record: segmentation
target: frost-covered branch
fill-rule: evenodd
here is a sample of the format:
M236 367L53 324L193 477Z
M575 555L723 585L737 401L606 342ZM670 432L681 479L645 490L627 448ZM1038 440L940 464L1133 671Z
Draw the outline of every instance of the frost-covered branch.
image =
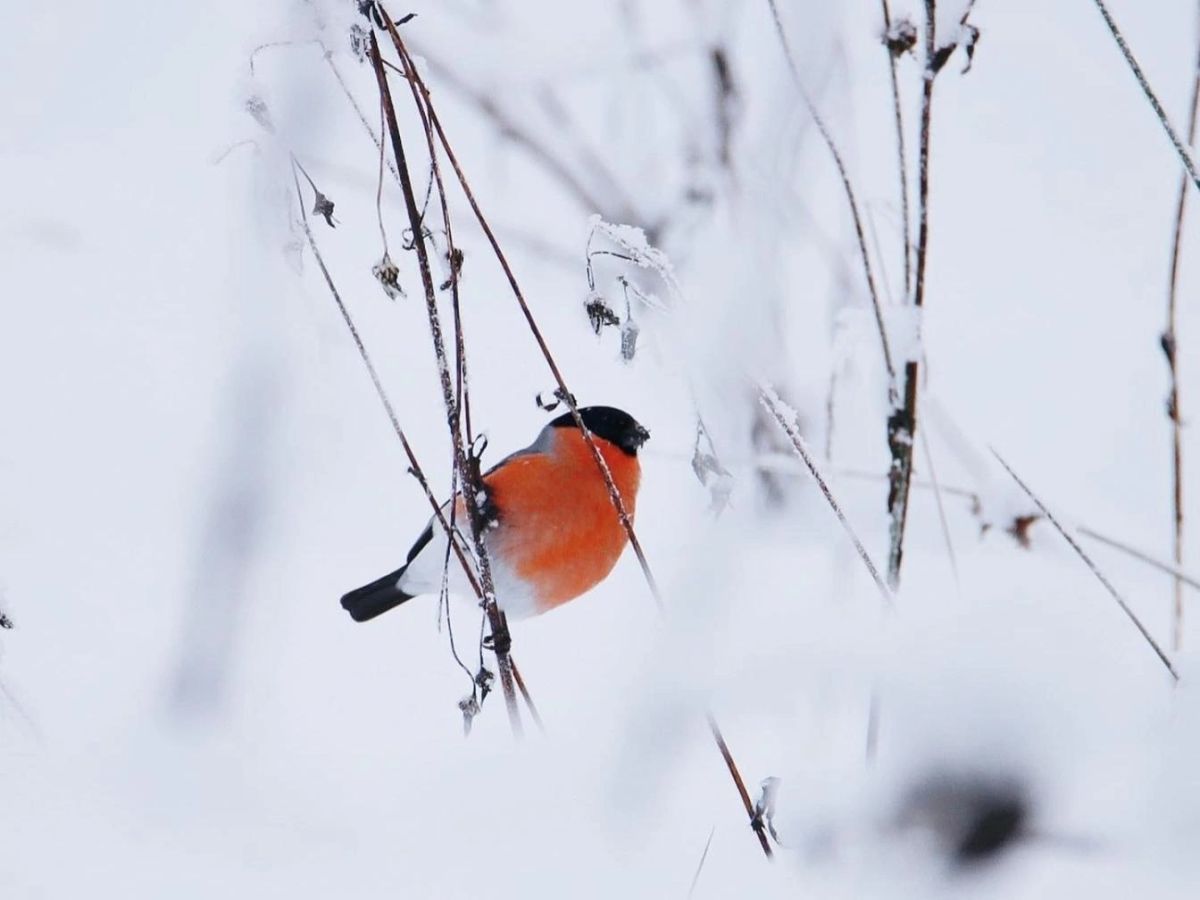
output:
M894 591L899 586L913 462L914 441L916 432L919 370L919 364L915 355L905 363L902 404L894 407L887 421L887 437L891 458L887 504L889 519L888 583ZM936 0L925 0L926 15L918 160L918 192L917 201L918 229L912 303L919 316L924 304L929 225L928 207L930 134L933 84L937 73L936 16Z
M1157 97L1103 0L1094 0L1099 10L1124 57L1172 144L1190 180L1200 190L1200 174L1191 155L1171 123L1165 111Z
M767 386L759 384L757 390L761 402L785 434L811 474L851 541L871 576L885 602L889 607L894 605L894 597L881 576L877 567L846 517L801 435L789 419L785 406L776 393Z

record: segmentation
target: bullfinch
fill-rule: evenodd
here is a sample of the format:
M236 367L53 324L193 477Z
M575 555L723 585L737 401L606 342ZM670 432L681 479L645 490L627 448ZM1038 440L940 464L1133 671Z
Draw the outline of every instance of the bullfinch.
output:
M613 568L627 544L627 533L617 514L604 479L571 413L566 413L547 424L531 445L508 456L484 474L481 508L485 526L484 536L499 605L509 615L516 618L539 614L578 597L602 581ZM400 568L342 597L341 603L355 621L367 621L418 595L439 593L449 548L445 529L434 518L417 539ZM628 414L614 407L594 406L578 411L608 467L630 518L634 515L640 479L638 452L650 433ZM448 572L450 592L466 595L471 589L456 559L451 558ZM455 529L464 548L469 526L463 498L456 498ZM449 523L449 502L441 510Z

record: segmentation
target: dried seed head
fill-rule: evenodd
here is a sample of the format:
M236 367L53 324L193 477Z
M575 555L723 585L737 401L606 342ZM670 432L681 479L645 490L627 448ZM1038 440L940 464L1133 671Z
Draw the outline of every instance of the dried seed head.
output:
M1029 549L1031 545L1029 532L1033 524L1039 520L1042 516L1035 514L1016 515L1005 531L1013 537L1022 549Z
M618 326L620 322L619 318L601 295L593 292L589 294L585 304L585 309L594 332L598 336L605 326Z
M469 736L473 723L474 718L480 713L480 705L474 693L464 697L459 701L458 706L463 716L464 732L464 736Z
M901 18L894 21L884 34L882 40L893 58L898 58L906 53L911 52L917 41L918 33L915 25L908 18Z
M398 281L399 269L391 259L389 254L385 252L381 260L372 267L372 274L380 284L388 298L392 300L405 296L404 292Z
M315 194L314 206L312 211L313 215L320 216L324 218L330 228L336 227L332 219L332 215L334 210L334 203L325 195L316 189Z
M361 63L365 63L368 52L368 32L357 24L351 26L349 33L349 41L351 50L356 59Z

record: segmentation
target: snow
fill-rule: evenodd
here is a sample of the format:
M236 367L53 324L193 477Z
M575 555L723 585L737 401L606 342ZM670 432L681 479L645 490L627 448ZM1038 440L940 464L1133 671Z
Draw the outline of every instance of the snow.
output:
M1177 687L1091 572L1045 520L1028 525L1026 550L1005 529L1035 508L987 452L994 446L1057 516L1165 558L1170 556L1169 441L1161 334L1178 162L1092 4L978 3L970 19L982 32L970 73L952 60L935 82L927 307L919 318L904 308L889 77L876 4L779 4L804 78L842 150L861 202L895 360L922 361L914 485L901 588L890 613L817 487L755 400L758 379L792 409L830 489L874 559L886 557L886 388L878 337L838 179L793 87L765 4L623 3L588 10L552 3L418 4L404 29L458 155L575 397L623 407L651 429L635 525L666 602L661 617L632 554L587 598L514 626L514 653L548 729L514 742L497 689L462 736L470 676L453 661L434 597L358 626L337 605L343 592L395 567L430 512L299 229L288 155L293 151L336 210L336 229L311 216L314 236L436 494L451 490L450 438L423 305L389 301L372 270L384 255L375 211L379 155L313 39L327 47L371 128L378 128L373 77L349 49L352 2L111 5L13 4L0 57L3 302L0 306L0 608L16 628L0 631L0 897L684 896L711 835L693 897L1190 897L1200 876L1199 620L1188 602L1183 651L1171 651L1171 577L1081 535L1080 542L1180 669ZM462 197L453 195L475 430L492 441L484 466L531 440L550 417L533 402L557 388ZM1175 122L1184 122L1195 53L1195 4L1114 0L1110 8ZM1004 791L1027 805L1027 824L1007 851L968 867L954 861L952 814ZM778 859L767 865L704 722L717 716L754 801L769 778ZM584 310L591 232L634 260L597 259L597 290L625 323L627 278L638 348L624 360L617 328L594 335ZM1185 231L1179 354L1185 420L1200 369L1195 274L1200 232ZM604 208L592 208L442 74L448 70L543 144ZM736 84L730 171L720 168L709 49L722 43ZM400 195L385 168L382 205L399 286L419 294ZM452 607L459 655L477 667L478 609ZM920 60L898 60L913 151ZM1188 529L1200 519L1192 468L1200 443L1184 429ZM692 469L699 415L715 462L707 487ZM933 461L957 559L950 565L930 483ZM966 1L939 4L939 33L952 36ZM419 190L421 133L400 103ZM920 3L892 3L893 19L924 20Z

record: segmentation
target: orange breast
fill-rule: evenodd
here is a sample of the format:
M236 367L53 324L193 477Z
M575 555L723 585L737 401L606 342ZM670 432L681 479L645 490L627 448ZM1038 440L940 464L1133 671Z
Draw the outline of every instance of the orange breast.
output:
M517 576L532 586L539 611L545 611L577 597L599 583L613 569L628 540L603 478L580 432L574 428L555 428L553 451L516 457L484 478L500 513L500 524L488 541ZM631 519L634 514L640 475L639 461L603 439L595 438Z

